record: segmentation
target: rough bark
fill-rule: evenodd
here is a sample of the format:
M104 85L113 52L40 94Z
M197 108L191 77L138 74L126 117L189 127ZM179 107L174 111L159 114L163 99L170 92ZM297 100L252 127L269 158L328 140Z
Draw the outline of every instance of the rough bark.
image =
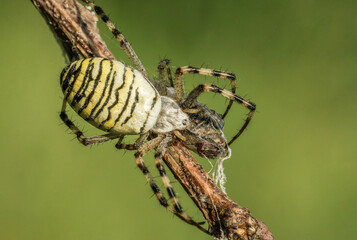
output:
M251 239L258 238L262 240L272 240L273 236L263 222L251 216L249 210L239 205L229 198L212 180L208 174L201 166L188 150L177 140L171 146L165 156L165 161L175 176L188 193L204 215L212 231L212 235L220 239Z

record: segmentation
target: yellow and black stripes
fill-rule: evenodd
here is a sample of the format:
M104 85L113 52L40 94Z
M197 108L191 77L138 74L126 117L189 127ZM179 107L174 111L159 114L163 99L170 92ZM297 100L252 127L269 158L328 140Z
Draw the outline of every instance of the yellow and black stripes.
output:
M85 92L89 91L88 90L89 82L90 84L93 80L94 82L93 76L94 62L94 58L93 58L91 59L90 59L87 67L86 68L84 75L84 77L80 85L80 86L74 95L71 101L70 105L73 106L74 106L81 100L85 97ZM101 71L102 60L99 64L99 71ZM96 76L96 83L98 82L98 78ZM100 77L100 73L97 75L95 75ZM77 112L79 114L80 114L78 110ZM91 91L91 93L93 92L95 91ZM82 104L81 108L83 106ZM87 96L86 99L88 98Z
M124 79L123 80L121 84L115 89L114 88L114 81L110 81L110 84L107 84L107 81L103 90L103 94L102 94L99 100L95 105L89 116L86 120L88 120L97 119L98 117L108 105L113 93L115 96L117 102L118 100L119 92L122 88L123 87L125 82L124 83ZM115 71L113 74L113 78L117 78L117 74ZM125 77L126 69L127 68L124 68L123 79ZM111 79L109 73L107 79Z
M222 78L229 79L231 82L231 88L232 88L231 92L234 94L236 90L236 77L234 73L230 73L217 70L203 68L199 68L190 66L182 66L184 67L177 68L175 75L175 87L177 94L176 100L179 102L183 101L184 95L184 87L182 76L183 74L187 74L189 73L193 74L197 74ZM222 116L223 119L226 116L230 109L233 103L233 99L232 101L231 99L225 111Z
M250 111L243 125L236 135L229 141L228 145L232 144L242 133L246 128L250 121L256 109L256 105L252 102L248 101L241 97L236 95L231 92L213 85L209 84L201 84L191 91L185 100L182 105L183 108L189 108L191 107L193 102L198 96L204 92L211 92L218 93L225 97L242 105L250 110Z
M86 98L84 103L79 109L77 113L80 115L81 115L82 111L87 108L92 99L94 95L97 91L97 88L99 84L100 79L103 73L102 74L103 68L103 63L104 59L100 61L100 64L98 73L94 81L93 89L91 90L89 94ZM110 71L107 76L106 81L108 80L110 76L113 69L113 63L114 62L110 61ZM87 92L88 90L89 82L88 80L85 90L82 92ZM92 108L91 114L93 112L94 112Z
M152 128L156 122L161 108L161 99L156 89L144 78L140 72L122 63L112 60L100 58L88 58L73 62L61 73L61 82L62 90L69 105L83 118L95 126L105 131L121 134L140 134L146 132Z
M117 116L114 121L114 124L108 124L108 127L111 126L109 130L109 131L112 130L122 117L123 115L129 107L129 101L131 100L131 96L133 92L133 88L135 81L135 76L133 72L132 76L132 80L127 91L127 94L124 105L120 107L119 114L117 114ZM121 88L116 92L115 91L116 97L116 98L114 102L108 108L108 112L109 112L108 116L106 120L102 121L101 125L105 124L112 119L111 115L114 111L112 110L117 107L117 103L119 102L119 92ZM134 98L131 105L135 107L138 100L138 98ZM124 76L123 82L125 83L126 81L125 76L127 76L127 74L122 75ZM122 121L123 122L119 125L122 126L126 122ZM135 92L137 93L138 92L138 88L136 88ZM132 118L132 115L126 117Z

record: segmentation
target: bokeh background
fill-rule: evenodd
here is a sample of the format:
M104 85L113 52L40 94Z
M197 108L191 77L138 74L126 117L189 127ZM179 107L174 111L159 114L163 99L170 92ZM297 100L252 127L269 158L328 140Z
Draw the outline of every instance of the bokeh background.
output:
M165 57L172 59L172 66L195 65L235 72L239 76L238 93L256 103L258 110L248 130L232 147L232 157L224 163L228 181L226 186L229 196L241 205L249 208L254 216L264 221L277 239L353 239L357 234L357 158L356 141L357 103L356 98L357 82L357 1L341 1L309 0L289 1L283 0L267 1L215 0L147 1L101 1L96 2L103 7L132 44L152 77L156 76L157 62ZM113 142L90 147L80 145L61 122L58 116L61 106L62 96L59 86L59 75L65 63L62 53L47 25L30 1L6 1L0 9L0 64L1 82L0 105L0 239L8 240L129 239L212 239L173 216L159 205L134 161L133 153L115 150ZM248 111L237 105L229 115L225 129L228 139L237 129ZM210 82L229 89L229 83L225 80L195 76L185 76L187 90L191 89L198 83ZM174 185L185 209L197 220L203 219L176 181ZM221 113L227 101L218 95L206 94L200 100ZM117 57L128 63L116 42L103 24L100 24L104 38ZM78 125L89 135L100 133L76 117ZM156 177L152 154L145 159ZM211 167L206 159L199 158L208 171Z

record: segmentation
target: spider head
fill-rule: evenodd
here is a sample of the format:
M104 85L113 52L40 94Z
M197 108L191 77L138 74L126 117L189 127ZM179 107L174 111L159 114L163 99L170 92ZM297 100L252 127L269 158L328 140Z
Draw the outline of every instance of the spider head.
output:
M187 148L197 153L201 156L211 159L217 158L224 157L228 156L229 152L227 141L223 132L224 121L221 115L210 109L204 105L197 102L194 105L194 111L191 113L187 113L189 117L190 121L186 129L182 131L183 136L187 139L183 143Z

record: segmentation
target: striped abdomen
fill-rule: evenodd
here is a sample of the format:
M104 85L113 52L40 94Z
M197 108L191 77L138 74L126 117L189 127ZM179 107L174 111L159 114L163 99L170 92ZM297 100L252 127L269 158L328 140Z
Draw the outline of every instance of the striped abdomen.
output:
M132 134L138 134L146 132L152 128L156 122L161 108L161 98L157 91L143 76L140 72L133 68L117 61L100 58L88 58L73 62L62 71L60 82L64 96L68 103L79 115L93 125L105 131L127 135Z

